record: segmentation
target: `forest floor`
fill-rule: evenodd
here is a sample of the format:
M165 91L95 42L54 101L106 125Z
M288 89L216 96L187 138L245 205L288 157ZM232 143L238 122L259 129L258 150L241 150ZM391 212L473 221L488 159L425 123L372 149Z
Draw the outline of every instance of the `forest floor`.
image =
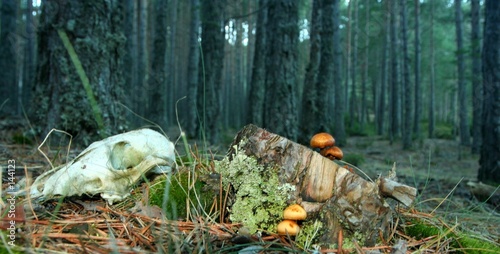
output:
M432 139L425 139L415 144L411 150L402 150L400 143L396 142L392 144L385 138L380 136L370 137L349 137L346 146L342 147L345 161L355 165L372 179L376 179L379 174L386 175L392 169L395 162L399 182L418 188L418 196L414 206L418 211L432 215L438 216L451 225L463 229L467 232L476 232L482 235L487 235L490 240L500 245L500 228L499 203L489 204L477 200L471 193L467 185L468 181L475 181L477 175L479 156L470 153L470 148L462 147L456 140ZM3 164L8 160L16 159L16 174L24 176L24 164L33 175L50 167L45 158L39 153L35 144L25 145L15 144L13 137L17 135L15 130L0 130L0 158ZM224 135L222 144L210 148L215 155L216 159L224 156L236 132L229 132ZM68 159L66 148L62 143L60 148L52 147L51 154L57 157L51 162L55 165L63 163ZM171 140L175 142L179 134L174 130L167 133ZM69 152L70 159L75 157L82 149L74 149ZM182 153L182 148L180 140L177 145L177 149ZM5 172L2 176L5 180Z

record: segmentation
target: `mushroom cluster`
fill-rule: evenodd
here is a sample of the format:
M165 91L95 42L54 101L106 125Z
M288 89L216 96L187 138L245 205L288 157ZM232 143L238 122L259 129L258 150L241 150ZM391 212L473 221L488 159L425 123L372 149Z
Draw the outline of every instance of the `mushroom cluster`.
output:
M310 145L313 148L319 148L320 150L320 154L332 160L336 160L334 159L341 160L343 157L343 153L339 147L335 146L335 140L333 136L327 133L323 132L322 133L318 133L316 134L311 138Z
M307 216L307 214L304 208L297 204L295 204L288 206L284 211L284 212L283 216L284 220L278 224L277 229L279 235L285 235L294 236L298 234L300 230L300 228L298 224L297 223L298 220L305 220Z

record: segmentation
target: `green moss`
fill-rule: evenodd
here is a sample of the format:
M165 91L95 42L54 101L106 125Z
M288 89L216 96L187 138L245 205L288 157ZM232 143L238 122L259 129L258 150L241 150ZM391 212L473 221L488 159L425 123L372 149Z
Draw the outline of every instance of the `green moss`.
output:
M227 156L221 161L215 162L215 170L221 175L224 188L225 190L230 183L235 191L235 199L230 212L230 217L231 221L241 223L247 227L253 235L259 229L275 231L276 226L282 219L282 213L286 206L286 201L291 197L291 193L295 190L295 186L288 184L281 184L278 175L278 169L265 167L258 164L255 158L247 156L244 152L240 150L235 146L235 153L230 160Z
M202 190L205 183L197 179L193 180L192 175L188 171L183 171L169 177L165 176L156 181L150 188L150 204L162 207L163 202L165 201L165 212L168 219L187 218L187 204L190 204L190 210L194 211L198 209L202 209L206 211L212 206L215 194L212 191ZM164 196L166 187L168 191L168 195Z
M451 230L443 226L433 225L432 224L417 220L413 220L411 224L405 228L405 233L410 236L419 239L435 236L439 239L443 238L447 239L451 239L450 246L455 249L459 252L474 253L500 253L500 246L491 242L466 234L462 233L457 230Z

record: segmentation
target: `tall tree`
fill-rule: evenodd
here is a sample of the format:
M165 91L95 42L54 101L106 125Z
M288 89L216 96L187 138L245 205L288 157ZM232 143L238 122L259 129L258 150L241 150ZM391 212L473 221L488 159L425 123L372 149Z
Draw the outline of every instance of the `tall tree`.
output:
M334 0L331 5L332 5L333 31L333 40L332 42L334 46L333 66L335 66L332 73L333 79L333 83L335 103L334 114L335 123L333 126L333 133L335 134L336 142L340 147L346 144L347 135L346 134L344 118L345 103L343 91L342 80L341 68L342 64L342 51L340 35L341 32L340 27L340 7L339 0Z
M38 53L37 78L34 96L34 100L38 102L31 107L32 119L39 133L43 136L53 128L62 129L74 134L79 134L76 139L88 138L92 139L97 138L96 134L102 137L118 132L127 127L122 116L122 108L115 104L120 99L123 92L123 77L120 69L125 41L121 29L123 25L122 5L122 1L116 0L112 1L98 0L80 1L76 0L68 1L46 0L42 6L42 12L38 35L39 40Z
M456 31L457 55L458 95L459 127L460 141L461 145L468 146L470 145L470 136L468 124L467 109L467 98L466 94L465 73L465 58L464 60L465 51L463 45L462 25L463 21L462 6L461 7L462 0L455 0L455 15Z
M148 113L149 119L163 126L166 126L166 117L163 105L166 98L166 79L165 75L166 41L167 30L166 26L167 0L157 0L155 3L154 13L155 17L155 21L153 39L153 49L151 69L151 74L148 80L148 90L149 94L148 97L149 111Z
M26 8L25 12L26 20L25 30L26 34L26 40L24 48L25 48L24 64L22 88L21 92L22 94L22 102L23 106L27 109L30 102L31 92L33 88L33 84L36 70L35 55L36 54L35 49L35 25L33 15L34 8L33 7L33 0L26 0Z
M366 0L364 8L365 8L365 35L364 54L363 69L361 87L361 103L360 124L360 128L363 132L367 116L367 88L369 68L369 59L370 51L369 47L370 43L370 0ZM373 100L375 104L375 95ZM373 85L372 88L376 88Z
M254 59L253 57L252 71L248 101L248 107L247 122L262 126L263 122L265 93L265 57L267 54L266 40L267 14L268 10L267 5L267 0L259 0L258 12L256 29L255 42Z
M414 52L414 83L415 81L414 88L414 108L413 129L413 133L418 136L420 135L421 106L422 105L421 101L422 97L421 92L420 76L421 62L420 34L420 0L414 0Z
M299 128L300 134L298 141L303 144L307 144L309 141L311 136L320 130L319 126L324 123L321 117L318 106L318 96L326 93L323 90L322 94L318 94L319 90L318 87L319 83L317 81L318 70L320 65L320 59L322 47L321 46L322 41L321 40L321 3L324 1L317 0L313 0L313 4L311 16L310 39L310 54L304 80L302 106L301 111ZM324 107L320 107L325 111Z
M316 88L316 106L319 112L317 122L319 130L320 131L330 132L330 129L333 125L332 116L325 106L330 103L327 95L333 93L333 70L335 69L334 60L334 30L335 30L333 17L334 15L334 0L326 0L322 1L323 7L323 12L321 18L321 38L320 61L319 69Z
M479 22L480 18L480 7L479 0L471 0L471 42L472 74L472 99L473 107L472 132L473 140L471 149L472 153L477 154L479 153L482 141L481 131L482 117L482 92L481 75L476 75L481 72L481 57L480 34L480 26Z
M148 29L148 1L138 1L138 28L138 36L137 53L138 51L137 60L138 64L137 66L138 84L134 88L134 94L139 96L134 96L135 100L134 110L141 116L146 116L149 111L148 97L148 93L149 65L148 37L147 33Z
M225 0L206 0L201 3L202 30L201 41L202 55L200 59L200 76L198 84L198 112L200 112L201 123L198 127L197 133L203 135L209 143L215 144L218 141L220 132L220 117L221 113L220 98L222 80L222 76L224 53L224 12Z
M356 79L358 71L358 27L358 4L357 0L353 0L348 3L353 5L354 11L354 15L352 21L350 21L352 28L352 62L349 70L351 77L351 93L349 103L349 112L350 126L354 126L354 122L357 118L359 115L359 109L357 97L357 79Z
M299 36L298 21L298 3L294 0L277 0L269 2L268 17L268 29L273 33L268 33L267 42L269 52L266 54L266 90L264 120L264 126L276 133L294 140L297 138L298 125L297 112L297 96L296 92L297 82L298 34Z
M200 0L191 0L191 11L190 30L189 47L188 70L187 69L188 87L187 100L188 102L186 124L185 128L187 132L190 137L196 137L196 128L198 124L199 120L197 108L197 99L199 75L199 69L200 49L198 41L199 36L200 16Z
M401 112L400 97L400 93L399 52L400 46L398 34L397 23L397 10L398 6L397 2L392 2L390 9L390 20L391 18L390 33L391 72L390 93L390 122L389 135L391 143L394 141L394 138L398 137L400 133Z
M123 30L126 37L126 50L123 59L123 70L125 85L126 90L130 91L134 91L133 94L138 94L134 92L138 84L138 63L137 58L138 54L137 49L138 42L137 38L137 33L138 29L137 24L137 4L136 0L126 0L124 4L124 15L125 19L123 23ZM130 98L130 103L126 104L132 109L135 110L135 98ZM133 119L136 120L137 118L127 111L129 120Z
M500 1L492 0L485 0L485 16L482 57L483 89L484 93L483 104L483 120L482 129L483 141L480 154L478 180L496 185L500 184L500 96L500 43L500 30L497 28L500 27Z
M0 70L2 70L2 77L0 80L0 91L2 95L2 99L0 101L0 115L16 115L19 113L18 109L18 93L19 95L17 80L17 69L16 42L17 38L16 34L17 6L17 0L3 0L1 3L0 16L1 14L0 45Z
M385 117L386 107L386 85L388 85L389 76L388 69L389 62L388 64L389 57L390 41L391 19L391 14L390 10L391 6L391 1L386 1L386 7L384 24L384 40L382 52L381 63L381 70L379 96L379 103L377 109L377 134L381 136L384 132Z
M403 118L402 139L403 149L407 149L411 148L412 144L412 127L411 123L412 117L411 89L410 78L410 61L408 51L408 44L407 31L408 27L407 14L406 0L400 0L401 24L401 32L402 50L403 56L402 60L403 74L402 84L403 90L404 111Z
M428 105L429 103L428 114L428 122L429 120L428 129L428 138L434 138L435 118L435 58L434 35L434 1L429 2L431 6L430 15L430 36L429 34L430 42L429 50L430 56L430 62L429 66L430 68L429 87L430 85L429 92L429 98Z

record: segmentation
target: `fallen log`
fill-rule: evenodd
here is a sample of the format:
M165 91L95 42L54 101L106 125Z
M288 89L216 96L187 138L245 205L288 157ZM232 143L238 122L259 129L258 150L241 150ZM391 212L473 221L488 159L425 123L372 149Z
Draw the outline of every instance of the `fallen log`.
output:
M374 245L381 235L385 237L390 233L390 226L392 219L392 212L384 197L390 197L408 206L412 203L416 195L416 189L399 183L389 178L380 178L374 182L368 181L331 160L324 157L309 148L253 125L247 125L236 136L226 157L230 161L242 152L250 158L254 158L259 166L264 168L260 174L266 174L260 179L271 179L277 175L280 185L293 187L288 194L286 204L300 204L308 214L306 221L315 221L315 229L318 233L321 245L330 245L338 242L339 234L343 234L344 239L350 239L358 241L367 246ZM246 171L239 173L243 176L243 180L239 180L223 170L219 171L223 179L227 178L233 181L231 194L234 198L243 187L240 182L251 181L249 167L240 167L235 170ZM237 204L238 200L248 200L255 197L250 194L244 194L228 203L229 214L237 209L232 207ZM258 183L255 188L260 188L264 183ZM263 195L270 195L267 190ZM276 216L271 213L266 216ZM274 231L268 227L267 231ZM266 206L272 207L268 202ZM254 214L262 212L253 211Z

